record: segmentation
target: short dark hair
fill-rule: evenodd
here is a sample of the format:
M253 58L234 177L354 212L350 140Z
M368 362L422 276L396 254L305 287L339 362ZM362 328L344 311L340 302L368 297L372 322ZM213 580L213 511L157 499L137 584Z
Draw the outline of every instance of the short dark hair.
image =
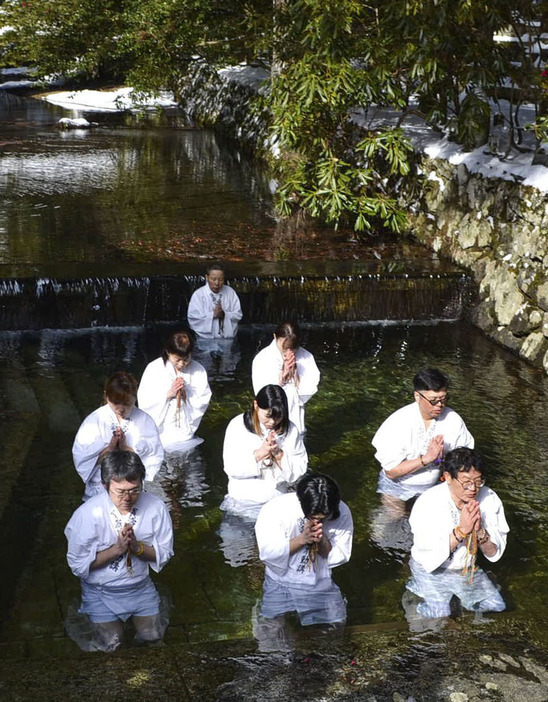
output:
M194 349L194 339L191 333L187 331L181 331L173 334L166 340L162 354L164 364L167 363L169 354L173 354L185 358L191 355Z
M328 476L320 473L315 473L311 472L306 474L299 479L296 485L296 491L301 507L306 518L309 518L317 514L324 514L326 520L330 520L337 519L340 514L339 503L340 505L340 491L336 482Z
M104 392L105 398L109 401L115 404L122 404L127 405L136 400L138 384L134 377L129 373L125 371L118 371L111 375L106 382Z
M218 270L225 274L225 268L221 263L217 262L212 262L207 265L206 270L206 275L208 275L214 270Z
M270 384L261 388L255 397L258 407L264 410L269 410L276 424L275 432L282 434L286 434L289 429L289 413L286 393L280 385ZM254 406L244 414L244 423L248 431L260 435L260 429L258 417Z
M301 332L297 323L293 321L284 321L278 325L274 333L276 339L283 338L284 340L284 348L295 350L300 346Z
M452 478L456 478L460 472L468 472L473 469L485 476L485 472L483 462L478 452L472 449L465 447L460 447L447 452L443 460L442 469L443 472L448 472Z
M120 482L125 480L129 482L137 482L144 483L146 471L140 456L132 451L115 450L108 453L102 461L100 466L102 483L108 488L111 481Z
M413 382L415 392L416 391L425 391L430 390L436 392L449 387L449 380L447 376L437 369L431 368L421 369L414 377Z

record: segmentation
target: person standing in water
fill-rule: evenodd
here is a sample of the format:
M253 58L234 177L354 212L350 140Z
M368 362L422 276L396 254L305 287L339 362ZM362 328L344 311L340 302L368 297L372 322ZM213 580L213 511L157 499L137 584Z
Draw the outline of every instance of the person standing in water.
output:
M113 450L126 450L133 451L139 455L145 467L147 481L152 481L160 468L164 457L164 452L155 422L146 412L136 407L137 391L137 382L132 375L124 371L119 371L110 376L105 385L104 396L105 404L86 417L80 426L74 441L72 451L75 468L85 484L84 500L103 492L100 473L100 463Z
M220 263L212 263L207 266L206 273L206 284L195 291L190 300L187 313L189 325L198 337L206 339L227 339L237 337L238 323L242 317L240 301L236 292L230 287L225 284L225 269Z
M252 385L256 393L267 384L279 384L284 390L288 400L289 413L290 419L295 425L301 434L305 434L305 405L317 391L320 378L320 372L312 354L301 346L301 334L300 329L296 322L286 321L279 324L274 333L272 342L255 356L252 365Z
M383 504L395 514L404 515L407 501L419 495L439 481L441 460L446 452L457 447L474 448L474 440L461 417L447 406L449 381L446 375L437 369L427 368L417 373L413 379L414 391L414 401L396 411L386 419L375 434L372 443L376 450L375 456L381 465L377 490L382 496Z

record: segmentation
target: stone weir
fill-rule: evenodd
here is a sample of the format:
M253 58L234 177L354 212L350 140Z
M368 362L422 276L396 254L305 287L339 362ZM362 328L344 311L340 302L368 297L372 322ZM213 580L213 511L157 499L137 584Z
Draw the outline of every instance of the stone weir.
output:
M235 266L231 264L229 282L241 298L245 324L276 324L284 319L295 319L303 323L381 322L459 320L473 292L471 279L458 268L431 260L426 262L395 261L356 265L349 263L305 267L289 263L240 265L242 272L234 274ZM14 330L88 328L104 326L119 327L185 323L187 306L192 292L205 282L203 276L187 271L176 272L115 276L99 275L78 278L59 276L0 278L0 330Z

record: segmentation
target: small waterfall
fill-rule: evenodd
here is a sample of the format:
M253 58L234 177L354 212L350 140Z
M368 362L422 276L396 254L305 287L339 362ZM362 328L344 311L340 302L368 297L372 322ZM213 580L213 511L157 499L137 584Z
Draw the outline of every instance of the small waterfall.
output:
M110 277L100 278L92 277L68 280L40 277L42 278L8 279L0 280L0 330L91 328L99 326L139 326L143 324L144 302L150 282L149 277Z
M472 289L471 279L460 271L437 272L344 274L340 275L273 275L241 276L229 280L241 299L245 322L275 324L288 317L307 323L337 322L455 320L461 317ZM0 279L0 330L91 328L96 327L127 327L161 323L185 323L187 306L192 292L204 282L200 275L184 275L129 277L90 277L73 280L49 278Z

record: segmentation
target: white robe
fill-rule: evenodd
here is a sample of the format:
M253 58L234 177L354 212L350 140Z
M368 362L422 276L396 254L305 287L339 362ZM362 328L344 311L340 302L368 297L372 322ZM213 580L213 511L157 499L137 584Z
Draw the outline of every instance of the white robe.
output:
M439 481L440 467L437 462L396 479L389 479L385 472L392 469L405 460L417 458L427 451L430 440L437 435L444 435L444 453L458 447L474 448L474 440L461 417L447 406L438 418L433 419L427 432L418 403L414 402L401 408L388 417L377 431L372 441L376 451L375 456L382 466L379 476L378 491L405 500L420 494Z
M418 613L426 617L450 616L450 600L455 594L466 609L482 611L502 611L506 606L497 588L479 567L475 570L472 581L462 572L467 560L467 547L463 541L451 554L450 537L453 529L460 524L460 513L451 497L448 483L443 483L428 490L418 498L412 509L409 521L413 534L410 565L413 577L407 584L408 589L426 600L418 606ZM489 534L491 542L496 545L496 552L491 556L483 555L491 562L499 561L504 551L509 530L501 500L493 490L484 485L477 494L483 526Z
M292 492L270 501L261 509L255 527L260 559L266 564L266 576L275 582L297 588L313 588L317 591L330 586L332 568L344 564L350 559L353 533L353 522L350 510L344 502L340 501L340 516L334 520L326 520L323 525L323 529L332 546L327 558L317 555L313 567L309 565L308 548L304 547L290 555L289 544L290 540L302 533L305 525L305 517L296 493Z
M237 335L238 323L242 317L240 301L236 292L229 286L223 285L218 294L213 293L207 283L195 291L190 300L187 313L188 323L198 337L207 338L232 338ZM225 315L221 323L219 319L213 317L213 312L219 298Z
M284 453L280 468L275 462L271 468L263 467L263 462L255 460L254 451L261 446L269 431L262 427L263 435L259 436L245 427L242 414L232 419L227 428L224 441L223 452L224 469L228 476L228 498L223 503L222 508L233 513L245 515L255 518L260 506L279 495L285 493L288 485L294 482L307 471L308 457L301 437L295 426L290 422L287 434L278 436L277 443Z
M312 354L302 347L298 347L295 352L295 357L299 381L298 386L293 380L282 386L287 396L290 420L295 424L300 433L304 433L305 429L304 416L304 406L317 391L320 378L320 372ZM283 365L283 358L275 339L268 346L260 351L255 357L252 364L252 382L255 395L267 384L279 384L280 375Z
M122 515L110 499L107 490L103 487L102 492L88 500L74 512L65 529L65 535L68 542L67 561L74 575L81 579L86 584L111 588L125 588L136 585L148 577L150 566L156 573L161 570L173 554L173 532L171 519L167 508L158 497L142 492L130 515ZM131 563L133 575L128 572L125 554L106 566L90 570L90 565L95 559L98 552L107 549L115 543L123 524L129 521L132 525L135 535L138 540L154 547L156 557L155 561L150 562L134 556Z
M412 509L409 520L414 539L411 551L412 558L429 573L439 568L457 571L462 569L466 560L466 545L462 542L451 556L450 547L450 536L452 531L460 522L460 514L450 494L449 485L445 482L430 489L418 498ZM493 556L486 556L490 562L497 562L505 551L507 534L509 530L501 500L493 490L485 486L479 490L476 498L479 503L483 527L488 531L491 541L497 546L497 550Z
M139 407L150 415L157 425L162 443L166 451L187 450L200 443L201 439L192 441L210 401L211 394L206 371L199 363L193 360L178 374L170 361L165 362L161 356L146 366L138 390L138 399ZM177 397L167 399L167 394L173 382L179 374L183 378L186 398L177 410Z
M117 417L107 403L87 416L81 425L76 435L72 449L74 465L85 484L84 500L104 491L101 481L100 467L97 462L100 453L110 442L113 432L119 425ZM160 468L163 460L164 454L157 427L153 419L141 409L135 407L132 411L130 417L122 422L127 444L139 455L146 469L146 481L152 481Z

